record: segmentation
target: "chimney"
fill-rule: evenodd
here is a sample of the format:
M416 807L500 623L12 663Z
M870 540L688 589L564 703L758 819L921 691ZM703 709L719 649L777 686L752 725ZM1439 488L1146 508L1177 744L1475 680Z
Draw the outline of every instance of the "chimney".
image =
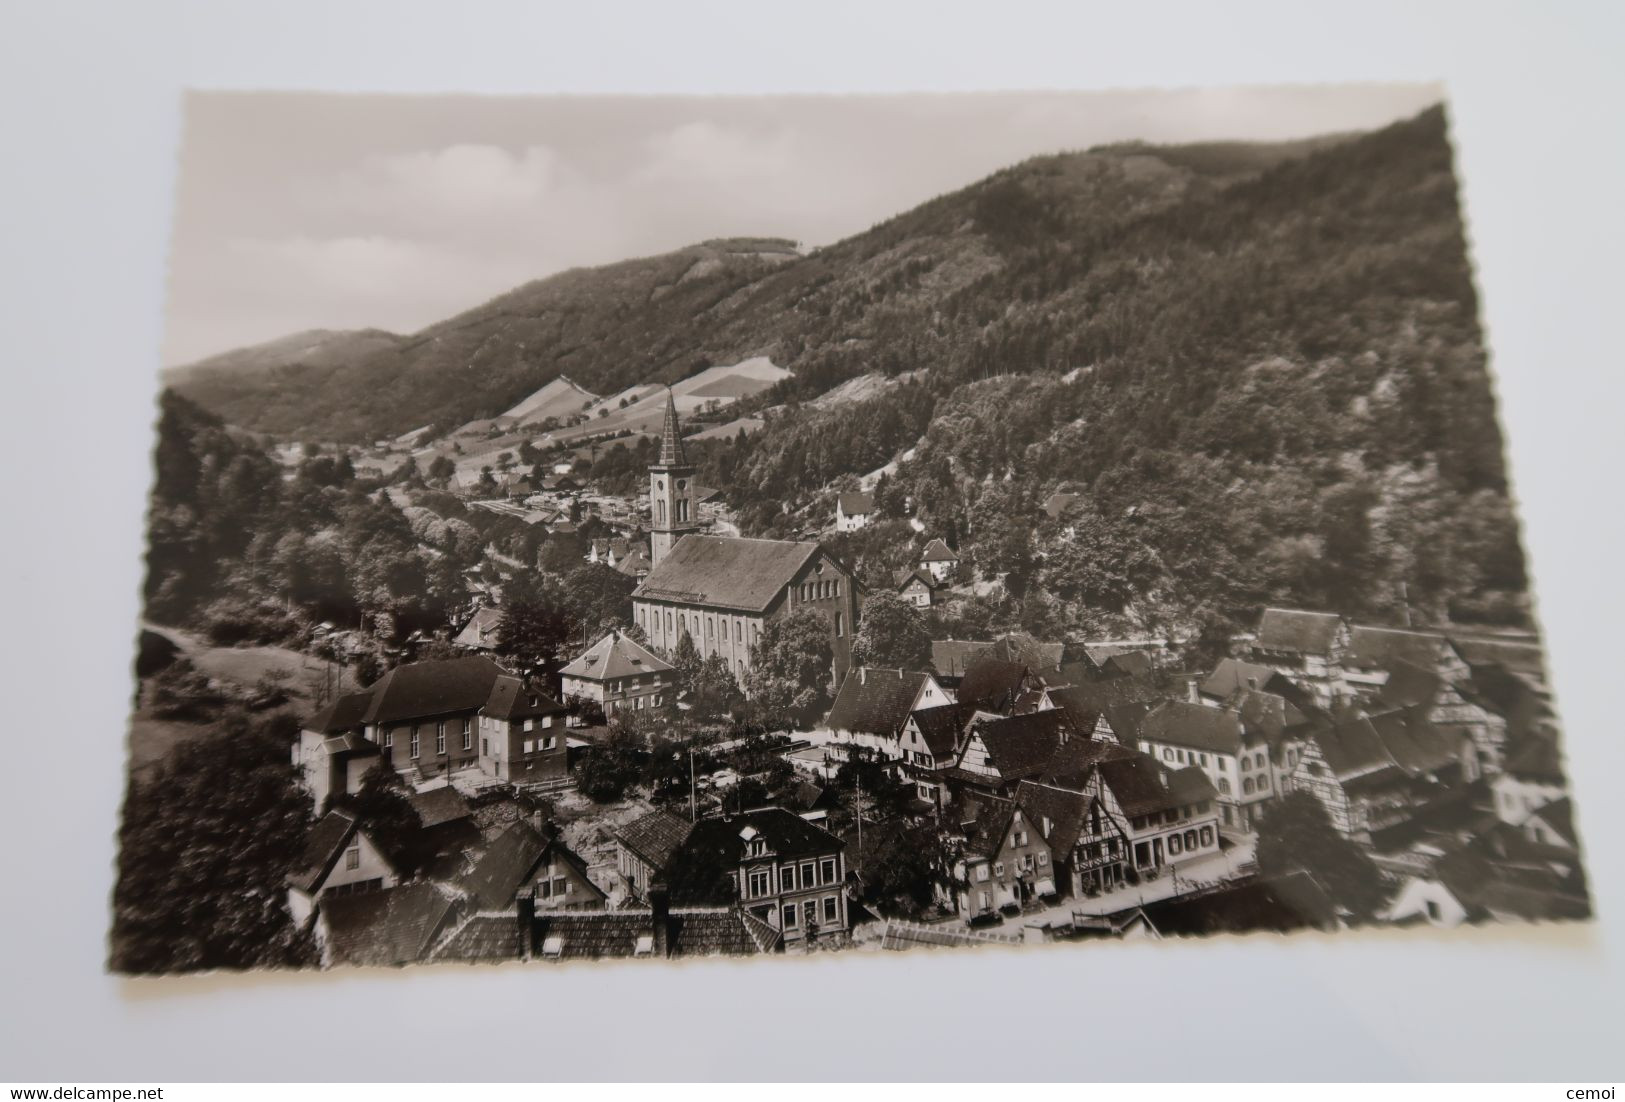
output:
M651 910L651 918L653 942L653 955L657 958L666 958L670 953L669 938L669 899L668 890L663 880L656 879L651 882L648 893Z
M1199 682L1196 676L1191 676L1187 682L1187 696L1188 702L1195 704L1201 703L1199 688Z
M528 960L532 958L535 941L535 904L533 892L522 892L517 898L517 919L521 959Z

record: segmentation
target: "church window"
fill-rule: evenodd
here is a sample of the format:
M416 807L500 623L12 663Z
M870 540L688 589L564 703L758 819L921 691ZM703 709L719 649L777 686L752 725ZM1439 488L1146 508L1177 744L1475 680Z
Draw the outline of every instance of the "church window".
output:
M837 612L834 618L834 633L837 637L841 637L844 632L843 617L841 613Z
M713 616L707 616L706 621L706 628L705 633L708 640L715 638L715 620Z
M658 520L660 524L665 525L667 518L666 502L662 499L657 502Z
M736 643L742 641L742 622L736 619L734 623L734 639Z
M689 521L689 503L686 498L682 498L677 501L677 512L679 521Z
M666 622L666 630L669 634L673 630L672 615L671 611L667 611L665 616Z

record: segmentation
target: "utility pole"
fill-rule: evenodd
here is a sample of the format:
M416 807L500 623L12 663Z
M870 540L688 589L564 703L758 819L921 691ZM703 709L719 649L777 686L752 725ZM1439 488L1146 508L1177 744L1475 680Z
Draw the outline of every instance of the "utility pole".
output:
M695 774L694 753L693 746L689 747L688 754L690 762L691 784L691 822L697 822L697 791Z
M860 874L863 868L863 840L861 770L853 770L856 782L856 806L855 811L857 820L858 846L858 862Z

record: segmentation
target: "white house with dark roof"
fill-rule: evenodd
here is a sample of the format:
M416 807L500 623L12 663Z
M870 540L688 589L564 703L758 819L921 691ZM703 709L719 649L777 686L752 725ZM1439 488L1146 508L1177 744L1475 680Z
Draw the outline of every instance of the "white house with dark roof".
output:
M1251 646L1252 659L1304 684L1323 701L1333 701L1343 695L1343 662L1351 641L1351 633L1347 622L1335 613L1274 608L1267 608L1262 613L1258 630Z
M917 710L935 708L951 704L952 698L930 673L893 668L853 667L844 679L823 725L832 743L846 751L859 746L889 760L902 758L901 739L911 713Z
M835 683L846 675L860 604L860 583L848 568L816 542L721 537L700 533L692 465L687 463L674 404L669 401L658 461L650 467L651 532L651 570L633 593L633 617L654 650L670 656L686 631L703 659L720 655L741 682L752 664L751 651L769 619L804 608L818 613L829 625Z
M939 583L947 582L958 569L959 557L939 538L934 538L926 546L921 554L919 567L927 572Z
M487 652L494 652L498 644L498 634L502 618L502 610L494 606L484 606L476 610L468 622L452 641L454 645L472 650Z
M866 526L869 522L874 509L874 499L873 494L853 491L838 494L836 505L836 529L841 532L855 531Z
M287 904L295 925L301 927L312 918L320 901L328 897L386 890L396 885L399 876L390 861L360 826L355 814L341 809L329 812L312 828L302 860L289 874Z
M673 666L619 631L612 631L561 670L562 693L567 697L578 697L599 704L608 718L618 711L640 712L660 707L674 690Z
M942 584L929 572L920 567L899 572L897 576L896 592L907 603L914 607L923 609L931 607L937 590Z

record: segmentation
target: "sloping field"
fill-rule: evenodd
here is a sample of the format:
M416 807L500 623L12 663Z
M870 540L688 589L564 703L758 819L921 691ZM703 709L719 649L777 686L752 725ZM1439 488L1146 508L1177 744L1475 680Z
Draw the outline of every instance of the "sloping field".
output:
M584 389L565 376L559 376L503 413L502 418L511 418L520 423L537 423L552 417L564 418L579 413L586 404L598 401L598 396Z

